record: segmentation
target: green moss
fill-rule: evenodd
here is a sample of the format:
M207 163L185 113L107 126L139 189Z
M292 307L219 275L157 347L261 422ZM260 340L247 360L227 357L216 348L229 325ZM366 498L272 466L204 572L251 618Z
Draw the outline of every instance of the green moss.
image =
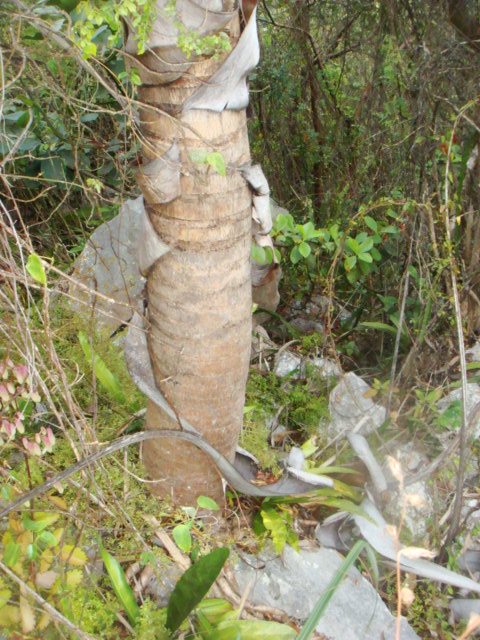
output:
M278 420L291 432L291 439L302 442L317 432L329 420L328 399L328 382L321 378L315 368L308 367L306 379L294 380L290 378L278 378L272 373L262 374L252 369L247 383L244 428L242 435L242 445L259 459L260 467L265 469L276 470L279 454L278 450L270 446L271 419L280 411Z
M103 594L96 588L81 586L71 593L69 597L69 603L73 617L73 621L85 632L89 633L97 637L112 640L120 639L124 635L119 632L116 615L121 608L112 592Z
M94 351L100 356L117 380L125 397L125 403L119 403L110 397L97 379L95 386L95 392L97 397L95 418L97 430L101 436L106 438L125 423L129 418L146 404L145 398L132 381L127 370L122 348L113 343L108 331L97 326L93 330L92 342ZM74 384L73 391L77 400L84 410L92 411L93 391L93 376L91 363L87 361L78 339L78 334L80 330L90 337L92 330L89 318L75 312L61 304L57 304L52 314L51 322L55 333L55 347L69 381Z

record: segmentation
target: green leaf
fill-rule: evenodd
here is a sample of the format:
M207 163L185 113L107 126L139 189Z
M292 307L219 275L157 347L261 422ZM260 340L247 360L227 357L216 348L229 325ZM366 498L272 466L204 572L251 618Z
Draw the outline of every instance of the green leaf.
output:
M226 167L224 158L222 154L218 152L212 152L207 154L206 158L206 162L220 175L224 178L226 175Z
M176 631L184 620L204 597L207 593L217 578L229 555L229 549L223 547L215 550L207 555L202 557L181 576L172 593L167 608L167 616L166 627L172 631Z
M281 553L287 541L287 526L280 514L272 507L267 505L263 505L260 513L262 517L263 523L266 529L269 530L277 553Z
M22 521L24 529L34 532L41 532L53 524L59 519L59 515L55 513L45 513L35 513L34 515L35 519L33 520L26 516Z
M199 496L197 499L197 503L200 508L211 510L219 510L219 507L217 503L212 499L206 496Z
M302 257L300 253L297 245L295 245L292 250L290 254L290 260L292 264L296 264L300 261Z
M349 248L356 254L359 252L359 246L360 246L356 239L352 238L353 237L348 237L346 243Z
M377 248L373 247L372 248L370 252L374 260L378 262L380 261L382 257L380 252L379 252Z
M49 0L48 4L52 4L68 12L70 12L79 4L80 0Z
M311 249L310 245L306 242L302 242L298 247L299 253L300 253L302 257L306 258L310 255L311 251Z
M373 261L373 259L370 253L359 253L358 255L358 259L363 262L368 263L372 263Z
M47 280L44 268L42 263L38 255L34 253L29 255L26 265L26 268L29 274L38 282L43 285L46 285Z
M62 158L58 156L54 156L49 158L42 160L40 164L41 169L41 173L44 178L51 181L62 182L66 182L65 168L65 164Z
M43 531L38 538L38 541L44 544L48 547L55 547L57 544L57 540L54 534L48 531Z
M360 323L359 326L363 326L369 328L375 329L391 333L391 334L396 336L397 332L396 328L390 325L380 322L369 322L365 321Z
M3 556L3 560L6 566L11 568L15 566L19 560L20 554L20 545L10 540L5 546Z
M355 255L349 255L351 256L347 256L345 260L344 265L346 271L351 271L355 266L357 262L357 256Z
M303 225L297 225L297 227L305 240L308 240L314 237L315 229L314 224L310 221Z
M366 253L370 251L373 246L373 239L369 238L365 240L359 245L359 253Z
M125 574L121 566L113 556L107 552L101 543L99 546L100 553L111 582L114 591L122 607L124 608L131 623L134 625L140 613L140 611L131 588L127 581Z
M262 620L229 620L221 622L213 632L204 636L204 640L293 640L296 636L296 631L288 625L270 621Z
M251 255L254 260L259 263L264 264L267 262L267 258L265 248L260 246L253 242L252 241L251 250Z
M324 614L333 596L351 567L355 562L366 545L365 541L361 540L356 542L338 569L334 576L317 602L312 612L306 621L300 633L296 640L308 640L314 632L319 621Z
M92 352L88 338L82 331L79 331L78 336L79 341L85 356L90 365L93 363L94 371L95 375L105 389L118 403L125 403L125 398L119 383L117 379L97 353Z
M181 524L176 526L173 530L172 534L175 541L177 545L180 549L186 553L190 552L192 546L192 542L190 530L189 526L185 524Z
M29 544L26 549L26 552L28 559L32 560L36 557L37 553L37 548L35 544Z
M376 221L371 217L369 216L365 216L364 221L367 226L375 233L377 233L378 229L378 225Z

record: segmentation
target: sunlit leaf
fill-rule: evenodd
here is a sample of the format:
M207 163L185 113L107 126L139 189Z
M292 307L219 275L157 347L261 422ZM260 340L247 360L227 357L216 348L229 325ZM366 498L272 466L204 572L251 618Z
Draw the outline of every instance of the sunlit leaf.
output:
M135 624L140 612L138 605L136 601L132 590L127 580L124 572L118 561L110 554L106 551L102 544L99 545L100 553L115 593L120 603L125 610L131 623Z
M55 513L47 513L39 512L34 514L34 520L28 517L25 517L22 522L25 530L35 532L41 532L45 529L49 527L53 524L59 519L59 515Z
M225 160L221 153L217 152L211 152L206 155L206 161L217 173L223 177L227 176L226 175L226 169Z
M95 375L105 389L118 403L125 403L125 397L117 379L107 366L100 356L94 352L92 357L92 352L88 338L81 330L78 334L78 338L86 359L91 364L93 363Z
M276 509L268 505L264 505L261 510L261 514L264 526L269 531L277 553L281 553L287 541L287 526L283 519Z
M211 633L204 636L206 640L293 640L297 635L295 630L288 625L270 621L262 620L229 620L220 623L216 629Z
M173 530L172 534L175 541L177 545L180 549L186 553L190 552L192 546L192 542L190 530L189 526L185 524L181 524L176 526Z
M19 559L20 555L20 545L15 542L11 541L7 543L4 549L3 557L3 561L7 567L14 567L17 563Z
M38 255L34 253L29 255L26 265L26 268L28 272L32 277L36 281L45 286L47 282L46 274L42 263Z
M72 566L80 567L85 565L87 562L87 556L83 550L70 544L64 544L61 549L61 558L65 561Z
M212 499L206 496L199 496L197 499L197 503L200 508L211 510L219 510L219 507L217 503Z

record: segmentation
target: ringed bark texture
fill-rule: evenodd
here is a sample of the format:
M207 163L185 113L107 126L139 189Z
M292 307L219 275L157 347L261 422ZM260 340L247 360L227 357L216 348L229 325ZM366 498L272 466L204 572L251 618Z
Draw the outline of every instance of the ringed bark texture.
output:
M143 138L142 164L139 169L139 180L144 196L149 222L168 251L153 263L147 277L148 315L148 343L156 384L176 412L192 423L207 440L232 462L242 424L245 386L249 363L251 334L251 288L250 265L252 194L238 167L250 163L245 109L217 111L184 107L187 100L210 79L228 57L194 60L178 79L170 81L172 76L155 72L164 61L163 51L153 48L140 59L145 81L139 90L141 134ZM150 486L157 495L170 496L176 504L192 504L198 495L208 495L221 503L223 499L222 479L207 457L193 446L172 439L147 442L144 447L143 459L150 477L160 481ZM147 411L147 429L176 429L180 427L150 402ZM219 152L226 162L226 176L221 176L203 159L210 152ZM238 17L237 13L225 26L234 48L238 39Z

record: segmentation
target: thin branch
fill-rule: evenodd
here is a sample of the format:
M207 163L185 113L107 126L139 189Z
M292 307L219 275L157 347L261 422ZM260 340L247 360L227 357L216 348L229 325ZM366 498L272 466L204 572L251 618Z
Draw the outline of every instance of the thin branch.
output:
M27 593L34 600L46 611L51 618L64 625L81 640L96 640L95 637L83 631L57 610L5 565L0 560L0 570L12 580L20 586L23 592Z

